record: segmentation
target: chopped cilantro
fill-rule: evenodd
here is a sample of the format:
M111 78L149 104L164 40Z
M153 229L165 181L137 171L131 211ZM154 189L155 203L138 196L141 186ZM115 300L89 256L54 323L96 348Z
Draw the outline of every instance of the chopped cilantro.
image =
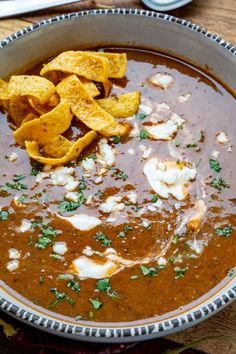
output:
M13 180L14 182L18 182L26 177L22 175L14 175Z
M186 148L196 148L199 146L195 143L191 143L193 144L188 144L187 143Z
M136 280L140 277L137 275L131 275L130 278L132 280Z
M53 259L58 260L64 260L64 257L56 253L50 253L50 257Z
M181 143L180 141L176 140L175 142L175 146L178 147L180 147Z
M109 140L115 144L117 144L121 142L121 137L117 135L113 135L115 136L112 136Z
M146 114L140 113L136 113L135 116L135 118L141 121L143 120L148 116Z
M78 208L85 202L85 198L83 193L81 190L78 194L78 197L77 202L69 201L63 201L59 204L59 208L61 212L65 212L65 211L69 212L74 210Z
M149 135L149 133L145 130L141 130L140 133L140 138L143 139L147 139Z
M117 292L113 290L114 291L110 291L112 290L109 280L110 279L104 278L106 279L101 279L97 281L97 289L100 291L105 292L108 296L113 298L118 297L118 293Z
M5 210L0 210L0 220L7 220L8 218L9 212Z
M125 225L124 228L124 232L126 233L132 230L132 227L128 225Z
M90 299L91 304L93 305L94 309L100 309L103 305L103 303L97 299Z
M67 287L72 289L72 290L76 292L80 292L80 288L79 284L74 280L72 279L67 283Z
M103 191L100 190L96 193L94 194L100 198L103 194Z
M13 179L14 182L8 182L6 183L6 187L17 190L25 190L29 188L24 184L18 181L16 181Z
M37 176L42 169L43 168L43 164L40 163L35 161L36 162L34 162L31 164L32 168L30 174L32 176Z
M175 278L178 279L182 278L184 277L186 272L187 272L188 268L183 268L177 267L173 270L175 270L176 274Z
M229 188L229 186L221 177L217 177L213 179L210 184L212 184L210 185L220 191L223 189L221 188Z
M90 311L88 315L88 319L91 320L93 319L94 313L93 311Z
M152 203L156 203L158 200L159 199L157 194L153 194L152 196L151 194L151 201Z
M119 170L115 168L111 168L111 170L115 171L112 173L112 177L115 177L115 179L122 179L124 182L128 177L129 176L125 173L123 172L125 171L119 171Z
M111 244L111 240L108 239L106 235L102 232L97 232L95 236L96 241L102 241L102 245L105 246L109 246Z
M24 203L25 199L26 199L27 195L23 194L18 198L17 197L17 202L20 203Z
M40 249L44 249L49 245L53 243L53 238L57 236L59 232L59 231L54 229L52 226L42 226L41 231L42 237L41 235L35 245L35 247ZM40 226L40 224L35 224L35 222L31 224L34 227ZM49 255L53 258L55 258L55 256Z
M42 224L42 219L41 218L37 218L35 221L31 222L32 227L35 228L40 227Z
M43 226L41 230L42 235L46 237L50 237L50 236L54 237L58 235L59 231L54 229L52 226Z
M52 243L52 242L51 238L47 237L41 236L36 243L35 246L36 247L40 249L45 249L46 247Z
M223 228L219 228L215 229L215 234L219 236L227 237L231 236L232 231L233 229L231 225L229 225Z
M61 301L65 299L65 300L73 306L76 304L75 301L72 300L66 293L60 292L56 289L58 288L51 288L50 292L54 295L56 299L52 302L49 304L48 308L51 308L55 306L61 302Z
M142 265L140 265L140 268L143 274L143 275L152 277L157 276L157 272L155 268L153 267L147 268L146 266Z
M79 187L81 191L86 189L86 185L84 179L84 177L82 177L79 181Z
M173 237L172 243L175 244L178 242L179 238L179 234L175 234Z
M213 159L209 159L211 160L209 161L211 169L212 169L217 172L220 172L222 169L219 164L219 162Z
M231 277L235 274L235 268L234 270L233 268L228 271L228 276Z
M42 285L44 284L44 277L42 276L40 276L39 280L39 284Z

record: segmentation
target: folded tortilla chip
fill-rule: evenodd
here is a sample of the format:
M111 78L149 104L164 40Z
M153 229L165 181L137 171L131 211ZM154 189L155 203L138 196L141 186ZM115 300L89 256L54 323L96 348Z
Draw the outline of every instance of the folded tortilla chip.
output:
M32 119L40 118L33 113L30 113L26 115L21 124L22 125L28 122L34 120Z
M97 87L92 81L87 79L83 77L81 77L79 78L82 83L87 91L88 91L91 97L95 97L99 95L100 93L99 89Z
M9 101L8 112L11 118L17 127L20 127L24 119L29 113L33 113L33 110L28 101L26 97L17 97L10 100Z
M133 115L138 111L140 102L140 93L138 92L133 92L117 97L113 97L102 99L97 100L97 102L100 106L114 117L117 118L124 118L129 117Z
M8 90L8 83L5 81L1 79L0 80L0 100L6 100L10 99L10 96Z
M18 129L13 134L16 141L19 145L23 145L25 140L35 141L41 144L45 144L53 138L58 136L69 128L72 119L72 115L69 108L68 104L64 102L59 104L59 105L49 112L43 115L37 119L35 119L24 124Z
M117 123L113 117L99 106L96 102L90 95L76 75L70 75L59 83L56 88L57 92L61 98L63 102L66 102L70 107L74 115L92 130L96 130L104 135L109 136L108 129L116 129L120 131L124 135L126 131L121 124Z
M60 135L50 140L51 141L44 145L43 144L43 149L45 153L49 156L54 158L58 158L62 157L67 154L67 153L73 144L73 143L61 135Z
M110 66L109 71L109 78L123 78L125 74L127 66L127 57L125 53L110 53L96 52L92 52L92 54L96 56L104 57L108 59L109 61ZM87 53L91 53L91 52L87 52Z
M55 165L64 164L72 160L73 160L77 159L81 152L95 139L97 135L95 131L91 131L86 134L86 135L81 138L80 138L71 146L69 150L64 156L59 158L55 158L45 157L40 154L40 150L39 145L36 141L26 141L25 144L28 153L30 157L36 160L41 163L49 165Z
M11 76L8 87L9 99L14 97L21 96L32 96L36 98L40 104L43 104L49 100L51 96L55 93L55 86L48 80L39 76L31 75L19 75L17 76Z
M40 105L33 97L28 97L28 99L29 103L34 110L41 115L42 115L48 112L49 111L44 105Z
M67 51L60 54L50 62L43 66L42 70L40 71L40 75L43 75L52 70L58 70L60 71L78 75L94 81L103 82L108 79L109 71L109 60L105 57L99 56L95 56L89 52L73 51Z

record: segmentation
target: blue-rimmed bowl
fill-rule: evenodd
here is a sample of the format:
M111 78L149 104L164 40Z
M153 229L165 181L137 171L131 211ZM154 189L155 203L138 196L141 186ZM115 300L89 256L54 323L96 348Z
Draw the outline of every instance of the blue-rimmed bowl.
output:
M128 9L113 9L111 10L97 10L74 13L49 19L21 30L7 38L0 43L0 77L6 77L19 70L25 70L35 64L61 51L76 48L92 48L102 46L140 47L172 54L207 70L231 89L236 91L236 48L225 40L190 22L167 15L142 10ZM130 322L116 323L77 322L70 318L49 311L37 306L21 296L8 287L0 279L0 306L2 310L19 319L33 326L48 332L75 339L94 342L128 342L155 338L168 335L196 324L214 314L236 298L236 275L226 278L216 287L207 294L194 302L175 311L157 317Z

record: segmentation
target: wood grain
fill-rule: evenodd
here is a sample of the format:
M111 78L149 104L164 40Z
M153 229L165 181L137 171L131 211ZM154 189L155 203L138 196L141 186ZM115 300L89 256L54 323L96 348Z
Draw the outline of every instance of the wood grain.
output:
M201 338L213 336L216 338L208 339L198 344L192 346L205 351L207 354L236 354L236 302L235 302L213 317L192 328L176 334L168 338L184 344L195 341ZM172 12L173 15L187 19L204 27L211 31L216 33L232 43L236 45L236 0L196 0L187 6ZM52 16L67 12L104 7L123 7L144 8L140 1L136 0L105 0L87 1L80 2L72 5L62 6L32 14L15 19L0 20L0 40L14 32L27 25Z

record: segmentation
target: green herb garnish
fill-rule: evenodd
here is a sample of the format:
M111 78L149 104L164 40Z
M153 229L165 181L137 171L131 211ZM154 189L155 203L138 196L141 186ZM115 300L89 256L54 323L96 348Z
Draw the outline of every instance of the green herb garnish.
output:
M122 179L124 182L128 177L129 176L125 173L123 172L125 171L119 171L118 169L112 168L110 169L114 171L112 174L112 177L115 177L115 179Z
M219 164L219 162L213 159L209 159L211 160L209 161L211 169L212 169L217 172L220 172L222 169Z
M180 147L181 143L180 141L176 140L175 142L175 146L178 147Z
M228 276L231 277L235 274L235 269L230 269L228 272Z
M149 133L145 130L141 130L140 133L140 138L143 139L147 139L149 135Z
M34 162L31 164L32 168L30 174L32 176L37 176L41 171L43 167L43 164L42 164L38 162Z
M157 272L155 268L153 267L151 267L149 268L143 265L140 265L140 268L143 274L143 275L152 277L157 276Z
M196 148L199 146L195 143L191 143L193 144L188 144L187 143L186 148Z
M178 279L182 278L184 277L186 272L187 272L188 268L183 268L177 267L173 270L175 270L176 274L175 278Z
M118 293L114 290L112 290L109 280L110 279L104 278L106 279L102 279L98 280L97 284L97 288L98 290L103 292L107 294L109 297L116 298L118 297Z
M215 234L219 236L227 237L231 236L232 231L233 229L231 225L229 225L223 228L219 228L215 229Z
M121 137L117 135L113 135L115 136L112 136L109 140L115 144L117 144L121 142Z
M82 177L79 181L79 187L81 191L86 189L86 185L84 179L84 177Z
M0 210L0 220L2 221L3 220L7 220L8 218L9 212L5 210Z
M136 280L140 277L137 275L131 275L130 278L132 280Z
M90 299L91 304L93 305L94 309L100 309L103 305L103 303L97 299Z
M152 203L156 203L158 200L159 199L157 194L153 194L152 196L151 194L151 201Z
M76 292L80 292L80 288L79 284L74 280L72 279L67 283L67 287L72 289L72 290Z
M223 189L221 188L229 188L229 186L221 177L217 177L215 178L210 182L211 186L215 188L220 191Z
M179 234L175 234L173 237L172 243L175 244L178 242L179 238Z
M39 280L39 284L42 285L44 284L44 276L40 276Z
M135 118L141 121L143 120L148 116L146 114L140 113L136 113L135 116Z
M55 296L56 300L50 303L48 307L49 308L51 308L55 306L61 302L61 301L65 299L70 305L75 306L76 302L71 299L67 294L63 292L60 292L56 289L58 288L51 288L51 293Z
M84 204L85 200L84 194L81 190L78 194L78 197L76 202L70 201L63 201L59 204L59 208L61 212L70 212L78 208L83 204Z
M44 249L49 245L53 243L53 239L59 234L59 231L54 229L52 226L42 226L41 231L42 236L40 236L36 244L35 243L35 247L40 249ZM34 224L33 228L41 225L34 222L32 225ZM55 258L56 257L49 255L53 258Z
M111 244L111 240L108 239L106 235L102 232L97 232L95 236L96 241L102 241L102 245L105 246L109 246Z

